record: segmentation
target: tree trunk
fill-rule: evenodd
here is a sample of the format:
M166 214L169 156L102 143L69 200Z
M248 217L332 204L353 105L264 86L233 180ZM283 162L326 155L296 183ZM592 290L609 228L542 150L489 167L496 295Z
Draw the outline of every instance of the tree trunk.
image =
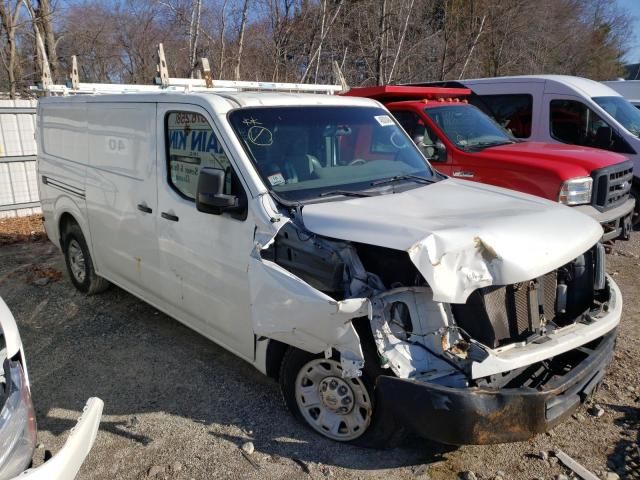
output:
M225 38L226 21L225 20L225 11L227 3L227 0L224 0L221 11L221 16L220 41L220 52L219 57L218 78L222 80L224 64L226 43Z
M56 49L56 41L53 26L53 13L50 6L49 0L38 0L38 7L36 13L35 23L40 26L42 34L43 40L52 80L55 79L58 72L58 65Z
M197 59L197 50L200 32L200 28L201 10L202 0L193 0L189 33L189 41L190 59L189 57L190 64L189 68L190 68L189 74L190 78L193 78Z
M8 54L8 62L5 62L5 67L9 81L9 94L11 99L15 99L17 87L16 84L16 71L15 73L16 59L15 30L15 23L14 21L15 13L8 10L3 0L0 0L0 20L2 24L6 38ZM9 8L12 6L9 3ZM16 12L18 7L16 6Z
M248 10L249 4L249 0L244 0L241 23L238 39L238 49L236 61L234 71L234 80L240 80L240 71L241 59L243 50L244 42L244 36L246 27Z
M385 39L385 28L386 14L387 0L380 0L380 6L379 29L378 42L376 60L376 84L381 86L384 82L383 52L384 51Z

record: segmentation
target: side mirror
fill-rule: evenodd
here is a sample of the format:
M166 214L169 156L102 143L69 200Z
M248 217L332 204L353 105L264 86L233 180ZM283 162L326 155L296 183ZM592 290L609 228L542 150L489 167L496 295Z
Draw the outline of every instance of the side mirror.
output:
M425 144L425 143L421 141L421 142L417 143L418 148L420 149L426 158L430 161L434 159L435 153L435 146L432 144Z
M208 167L203 167L199 171L196 195L196 206L197 210L202 212L220 215L224 212L238 212L246 207L238 196L223 193L225 185L225 171L221 169Z
M441 140L436 140L435 144L427 146L426 147L431 150L431 155L427 158L432 161L443 162L447 160L447 156L446 147Z

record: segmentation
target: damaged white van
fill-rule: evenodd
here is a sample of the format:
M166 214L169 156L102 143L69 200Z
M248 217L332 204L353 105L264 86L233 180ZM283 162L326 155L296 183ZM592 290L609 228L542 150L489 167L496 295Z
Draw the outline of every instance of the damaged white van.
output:
M92 295L114 283L216 342L279 381L285 401L295 416L319 433L334 440L372 446L388 446L408 431L448 444L494 443L522 440L559 423L595 390L611 360L623 302L618 287L605 273L604 249L597 243L603 231L597 222L567 207L540 198L490 186L447 178L435 172L407 135L380 104L370 99L295 93L235 92L165 92L44 98L38 103L38 174L47 236L63 250L72 282L80 290Z

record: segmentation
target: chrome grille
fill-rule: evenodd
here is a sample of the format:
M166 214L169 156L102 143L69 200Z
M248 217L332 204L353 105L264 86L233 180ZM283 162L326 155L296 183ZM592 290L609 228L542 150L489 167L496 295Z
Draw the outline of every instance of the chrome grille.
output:
M633 175L633 163L629 161L596 170L592 172L593 184L593 206L603 211L613 208L625 202L629 197Z

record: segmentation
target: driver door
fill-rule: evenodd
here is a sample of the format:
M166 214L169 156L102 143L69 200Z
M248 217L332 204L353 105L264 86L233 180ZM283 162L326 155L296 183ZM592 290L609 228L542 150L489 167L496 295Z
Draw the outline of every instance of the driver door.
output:
M159 140L157 231L161 262L163 270L163 296L171 305L175 317L190 327L244 358L252 359L254 342L249 303L248 266L253 243L253 223L248 215L211 214L198 211L194 201L200 167L214 167L226 170L225 182L231 185L235 169L213 121L205 110L195 106L180 104L158 104L157 136Z

